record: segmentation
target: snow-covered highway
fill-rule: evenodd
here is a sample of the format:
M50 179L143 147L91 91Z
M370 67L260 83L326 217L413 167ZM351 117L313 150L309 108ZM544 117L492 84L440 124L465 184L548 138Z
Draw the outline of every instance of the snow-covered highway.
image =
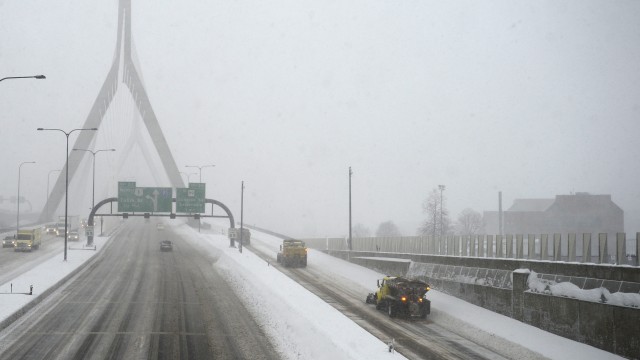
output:
M403 348L403 339L395 339L398 351L406 350L407 358L505 358L522 359L578 357L582 359L616 359L612 354L547 333L432 290L428 296L432 301L432 312L426 321L391 320L363 302L364 296L374 288L378 273L311 250L308 268L294 272L307 274L306 283L315 278L322 286L332 286L353 304L345 313L337 310L342 304L326 297L319 297L291 279L275 263L275 255L281 239L253 231L251 247L245 247L243 253L230 246L222 225L202 234L178 221L167 221L166 231L157 231L154 222L130 219L124 222L121 232L110 240L98 238L99 247L95 261L0 333L0 358L106 358L110 357L205 358L213 354L221 358L342 359L404 359L401 353L388 351L386 329L370 329L369 318L407 332L421 334L422 346L433 347L432 352L423 352L418 348ZM69 265L54 257L29 271L47 278ZM0 310L19 301L29 301L31 296L0 296ZM158 242L165 239L174 240L174 252L160 253ZM69 264L76 258L94 252L71 252ZM34 288L34 298L46 290L43 283ZM0 318L7 318L13 311L0 311ZM232 295L225 301L224 294Z

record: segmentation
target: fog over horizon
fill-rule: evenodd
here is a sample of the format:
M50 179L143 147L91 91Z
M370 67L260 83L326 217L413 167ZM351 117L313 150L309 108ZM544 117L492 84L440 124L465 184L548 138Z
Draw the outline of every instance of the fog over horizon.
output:
M640 232L640 147L636 144L640 128L640 11L639 1L508 1L443 3L435 1L244 1L228 2L187 0L179 2L136 0L132 2L132 34L137 65L156 115L180 171L187 176L195 170L184 166L216 164L201 171L209 197L227 204L239 222L241 181L245 181L244 222L295 237L348 236L348 168L352 167L353 223L365 225L373 234L380 223L391 219L405 235L414 235L424 218L422 203L439 184L445 185L445 203L454 221L465 207L480 212L498 210L498 191L503 193L503 209L508 209L515 199L549 199L571 193L609 194L624 211L627 236ZM45 74L46 80L23 79L0 81L1 155L0 197L16 196L19 163L34 161L21 167L21 192L38 212L45 204L48 173L64 166L65 136L59 132L36 132L38 127L68 129L82 127L112 64L116 46L118 1L0 1L0 77ZM157 176L161 165L141 119L133 117L133 101L123 82L97 134L93 149L116 148L115 152L96 155L96 201L116 195L117 181L136 181L138 186L170 186L165 176ZM91 203L91 158L86 157L69 187L70 214L88 214ZM130 151L124 151L131 137L138 139ZM16 205L3 201L0 209L12 209ZM70 151L78 136L70 136ZM58 174L51 174L50 188Z

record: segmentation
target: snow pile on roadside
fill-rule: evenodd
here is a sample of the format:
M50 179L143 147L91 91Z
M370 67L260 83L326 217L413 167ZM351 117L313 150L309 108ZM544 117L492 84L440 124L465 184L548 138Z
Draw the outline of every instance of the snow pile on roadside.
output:
M634 293L627 293L621 292L611 293L608 289L601 287L587 290L581 289L576 285L570 282L557 282L550 280L539 278L537 273L532 271L527 279L528 286L531 291L556 296L567 297L585 301L596 302L606 302L607 304L631 307L640 307L640 294Z
M86 262L97 254L108 240L108 237L95 237L94 242L97 247L97 251L89 250L68 250L67 261L64 261L63 248L48 259L43 259L41 263L35 267L30 269L9 282L0 285L0 305L0 323L6 319L35 299ZM29 285L33 285L33 295L15 294L18 293L29 293ZM13 294L10 294L13 287Z
M403 355L389 353L385 344L367 332L341 313L280 272L269 264L246 249L241 255L237 248L229 248L229 242L225 235L199 234L187 226L176 227L176 232L181 234L193 244L209 252L219 260L212 266L223 275L236 290L239 297L258 321L286 359L385 359L391 356L395 359L404 359Z

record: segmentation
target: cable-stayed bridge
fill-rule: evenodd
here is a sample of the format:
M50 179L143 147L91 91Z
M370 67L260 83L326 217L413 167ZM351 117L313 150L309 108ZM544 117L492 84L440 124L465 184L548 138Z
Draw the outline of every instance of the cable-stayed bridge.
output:
M109 184L104 184L114 189L121 177L132 177L132 173L142 176L150 174L148 181L154 181L165 186L183 187L184 183L161 128L145 88L133 45L131 4L131 0L119 0L118 22L115 52L112 63L105 80L84 123L77 128L98 128L99 131L79 131L72 148L94 150L104 147L117 149L118 159L116 163L109 159L102 159L110 170ZM50 221L59 210L65 195L65 183L67 167L70 187L82 174L78 171L83 163L88 167L92 160L87 151L69 151L68 162L59 173L39 219L40 223ZM136 153L144 160L132 161L131 156ZM102 193L97 191L96 198ZM147 166L138 166L141 162ZM92 183L89 179L85 184Z

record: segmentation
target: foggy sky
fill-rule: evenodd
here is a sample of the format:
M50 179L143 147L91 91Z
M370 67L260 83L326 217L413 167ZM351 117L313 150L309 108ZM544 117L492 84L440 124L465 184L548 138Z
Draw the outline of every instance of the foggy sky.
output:
M225 202L240 220L240 182L245 180L245 222L294 236L343 236L348 234L348 166L353 167L353 222L365 224L373 233L381 222L393 220L406 235L413 235L423 219L422 200L439 184L446 184L445 200L454 220L463 209L497 210L498 191L502 191L505 209L517 198L547 198L579 191L609 195L625 212L625 230L629 233L640 231L639 147L637 141L640 125L640 1L464 1L443 3L435 1L134 1L132 10L134 46L149 97L180 171L193 172L184 165L216 164L202 171L208 197ZM22 166L21 191L38 210L44 205L48 171L63 167L65 138L60 132L36 132L36 127L81 128L112 63L115 49L118 1L0 1L0 77L45 74L46 80L7 80L0 82L1 150L0 196L16 195L18 165L25 160L38 162ZM140 186L168 186L166 179L154 178L145 161L139 150L98 155L96 199L115 195L116 181L133 180ZM122 148L131 127L130 106L113 107L112 121L101 124L95 148ZM71 213L89 212L92 167L85 161L70 189ZM119 96L127 97L126 87L121 83Z

